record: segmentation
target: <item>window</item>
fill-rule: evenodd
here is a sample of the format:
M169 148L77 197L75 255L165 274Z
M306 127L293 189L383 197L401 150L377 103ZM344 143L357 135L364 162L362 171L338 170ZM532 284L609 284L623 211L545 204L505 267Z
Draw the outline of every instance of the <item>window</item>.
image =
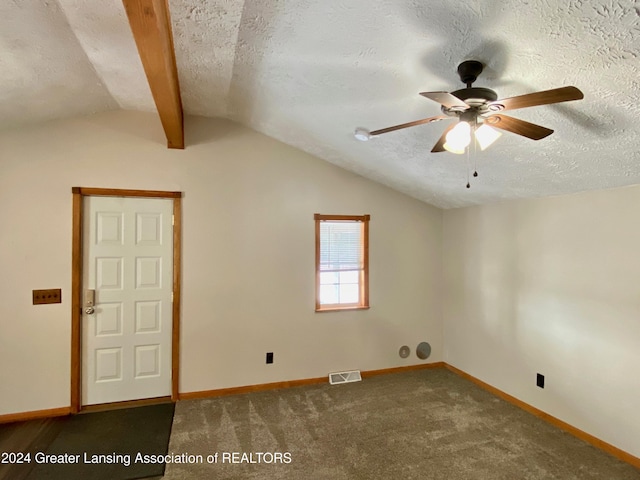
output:
M342 215L325 215L315 214L316 251L316 311L331 311L347 309L360 309L369 308L368 289L368 235L369 215L358 216Z

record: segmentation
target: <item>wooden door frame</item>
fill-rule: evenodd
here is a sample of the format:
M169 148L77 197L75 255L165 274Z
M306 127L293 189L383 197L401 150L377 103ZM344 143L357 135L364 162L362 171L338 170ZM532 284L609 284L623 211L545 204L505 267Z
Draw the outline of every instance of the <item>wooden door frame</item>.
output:
M85 196L139 197L152 198L164 198L173 199L173 291L172 320L172 348L171 401L177 401L179 394L179 366L180 352L179 347L181 291L181 232L182 228L181 211L182 192L113 189L99 188L73 187L72 248L72 275L71 306L72 310L71 339L71 413L75 414L82 410L82 331L83 244L83 201Z

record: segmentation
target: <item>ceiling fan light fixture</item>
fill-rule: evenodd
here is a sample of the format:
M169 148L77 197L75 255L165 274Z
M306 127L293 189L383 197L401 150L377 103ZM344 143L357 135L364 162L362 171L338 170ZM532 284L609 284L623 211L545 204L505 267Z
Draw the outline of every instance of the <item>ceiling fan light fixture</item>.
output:
M354 134L355 138L360 141L367 141L371 138L371 134L369 130L365 128L359 127L355 129Z
M447 133L446 137L446 141L443 147L448 151L452 153L462 154L471 141L471 128L469 123L465 121L460 121L452 130Z
M460 148L456 148L448 143L446 141L443 146L443 148L447 151L451 153L458 154L463 154L465 151L465 147Z
M475 130L475 137L480 147L483 151L497 140L502 134L490 126L484 124Z

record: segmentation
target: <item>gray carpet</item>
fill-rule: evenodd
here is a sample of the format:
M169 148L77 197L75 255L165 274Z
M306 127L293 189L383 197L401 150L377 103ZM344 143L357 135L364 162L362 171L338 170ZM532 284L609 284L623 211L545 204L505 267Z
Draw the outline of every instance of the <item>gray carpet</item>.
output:
M325 384L210 399L178 402L168 452L202 455L202 463L167 464L164 480L203 479L341 479L552 480L640 480L640 471L616 459L481 389L472 383L444 369L434 369L373 377L358 383L333 386ZM258 460L258 453L290 452L290 463L246 463ZM240 463L222 463L222 452L237 452ZM218 454L218 463L207 463L207 455ZM266 455L259 460L273 461L274 457ZM243 452L254 457L241 458Z

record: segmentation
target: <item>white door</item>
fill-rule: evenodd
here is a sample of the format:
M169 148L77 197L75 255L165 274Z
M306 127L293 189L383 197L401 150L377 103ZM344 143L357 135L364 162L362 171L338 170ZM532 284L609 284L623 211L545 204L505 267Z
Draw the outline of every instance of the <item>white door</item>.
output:
M169 199L155 198L85 196L83 212L83 291L95 289L95 305L93 313L87 313L83 295L82 344L82 405L89 405L171 395L173 241L172 232L173 201Z

